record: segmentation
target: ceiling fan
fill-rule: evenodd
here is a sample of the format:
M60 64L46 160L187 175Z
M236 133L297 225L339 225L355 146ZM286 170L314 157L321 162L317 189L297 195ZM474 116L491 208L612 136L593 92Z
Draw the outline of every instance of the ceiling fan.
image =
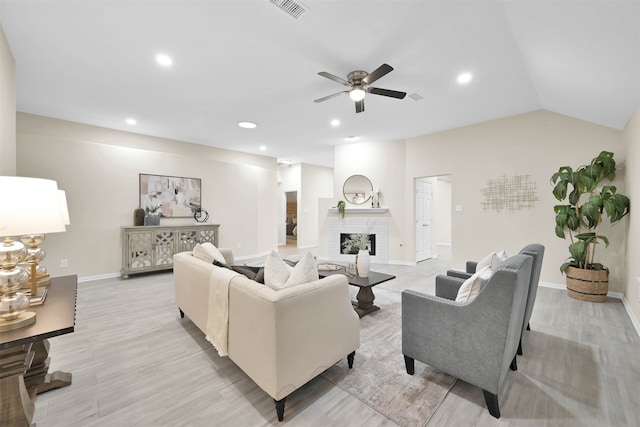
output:
M355 103L356 113L364 112L364 98L366 93L390 97L398 99L402 99L406 96L405 92L391 90L373 87L368 86L393 70L391 66L387 64L383 64L370 74L364 71L358 70L350 72L347 76L346 80L324 71L318 73L319 75L349 87L350 89L320 98L313 101L319 103L340 95L348 93L350 97Z

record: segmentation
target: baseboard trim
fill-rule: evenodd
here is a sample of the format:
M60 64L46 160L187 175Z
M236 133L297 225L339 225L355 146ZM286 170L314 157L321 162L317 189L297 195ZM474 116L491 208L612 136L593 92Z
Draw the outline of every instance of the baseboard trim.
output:
M119 273L113 273L100 275L88 276L78 277L78 283L88 282L93 281L105 279L109 279L114 278L121 277L121 273L117 272Z
M640 337L640 321L636 317L632 310L630 305L624 294L617 292L613 292L609 291L607 294L608 297L619 299L621 300L629 318L638 336ZM539 286L551 288L561 290L566 290L566 286L554 283L546 282L539 282Z

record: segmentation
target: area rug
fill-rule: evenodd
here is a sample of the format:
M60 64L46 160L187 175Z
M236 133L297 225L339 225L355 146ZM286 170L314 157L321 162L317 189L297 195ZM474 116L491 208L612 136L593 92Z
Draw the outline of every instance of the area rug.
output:
M401 347L401 295L397 292L376 288L376 304L382 309L361 318L361 346L356 352L353 370L348 369L346 358L322 373L323 377L396 423L404 427L412 427L425 426L455 382L455 378L445 374L417 361L415 365L415 373L412 377L406 373Z

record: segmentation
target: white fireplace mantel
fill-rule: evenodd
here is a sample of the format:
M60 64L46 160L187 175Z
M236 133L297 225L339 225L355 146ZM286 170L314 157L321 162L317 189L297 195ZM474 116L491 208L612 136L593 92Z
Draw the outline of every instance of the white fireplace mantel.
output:
M388 208L378 208L364 207L362 208L345 208L345 214L351 213L356 214L380 214L388 212ZM338 208L329 208L328 211L332 213L339 213Z

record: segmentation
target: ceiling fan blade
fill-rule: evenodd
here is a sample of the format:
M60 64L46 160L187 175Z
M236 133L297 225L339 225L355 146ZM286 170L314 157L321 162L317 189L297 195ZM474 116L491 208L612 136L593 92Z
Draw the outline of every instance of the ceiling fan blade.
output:
M375 81L384 76L393 70L393 68L389 65L385 63L386 64L383 64L375 70L362 80L365 84L369 85L373 83Z
M350 92L348 91L344 91L340 92L330 95L314 100L315 103L319 103L327 100L338 96Z
M347 86L351 86L349 82L341 78L327 72L322 71L324 72L319 72L318 75L322 76L329 79L344 85Z
M359 100L361 101L355 101L355 103L356 113L360 113L364 111L365 110L364 105L364 100Z
M402 99L406 96L406 92L403 92L385 89L373 87L369 87L371 88L367 88L367 92L374 94L400 99Z

